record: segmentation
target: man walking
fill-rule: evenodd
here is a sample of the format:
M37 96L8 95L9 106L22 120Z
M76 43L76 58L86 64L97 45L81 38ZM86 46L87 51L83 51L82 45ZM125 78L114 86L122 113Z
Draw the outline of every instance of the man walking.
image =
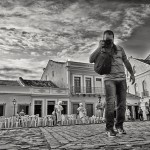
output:
M90 63L95 63L96 60L98 56L102 53L108 53L112 56L111 69L110 73L105 75L104 80L105 87L106 93L106 108L105 112L106 122L106 132L109 137L113 137L116 136L116 132L114 130L114 102L116 98L117 104L116 117L116 121L115 126L119 134L126 134L126 132L123 127L123 124L125 120L126 102L126 89L127 91L126 79L125 70L123 64L124 63L131 76L130 77L130 82L132 79L132 85L135 81L135 79L131 64L130 63L127 58L123 48L114 44L114 33L110 30L106 30L103 35L103 41L100 42L98 48L91 54L90 59Z

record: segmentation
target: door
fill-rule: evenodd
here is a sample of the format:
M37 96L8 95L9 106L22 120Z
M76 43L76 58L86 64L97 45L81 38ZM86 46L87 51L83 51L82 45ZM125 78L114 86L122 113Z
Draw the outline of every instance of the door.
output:
M55 101L48 101L47 106L47 115L51 115L54 110L55 105Z
M3 115L4 111L4 105L0 105L0 116L4 116L4 113Z
M139 119L138 110L139 110L139 106L135 106L135 119Z
M73 106L72 112L73 114L77 114L77 110L79 106L79 104L77 103L73 103L72 107Z
M93 116L93 104L86 104L87 117L88 115L89 117Z
M42 115L42 101L35 101L34 112L35 116L37 114L39 114L39 117L43 116Z
M67 107L68 103L67 101L62 101L62 105L63 109L62 114L67 114L68 110L67 112L68 106Z

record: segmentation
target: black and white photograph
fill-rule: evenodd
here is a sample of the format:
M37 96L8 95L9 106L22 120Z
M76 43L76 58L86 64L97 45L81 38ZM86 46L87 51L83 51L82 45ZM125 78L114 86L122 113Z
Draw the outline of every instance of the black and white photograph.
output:
M150 0L0 0L0 150L150 150Z

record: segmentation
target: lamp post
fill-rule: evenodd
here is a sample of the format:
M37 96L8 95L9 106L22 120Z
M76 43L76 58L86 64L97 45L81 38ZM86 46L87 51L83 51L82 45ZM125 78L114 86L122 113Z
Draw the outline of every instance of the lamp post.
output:
M15 110L16 100L15 99L11 102L13 102L14 108L14 117L15 115Z

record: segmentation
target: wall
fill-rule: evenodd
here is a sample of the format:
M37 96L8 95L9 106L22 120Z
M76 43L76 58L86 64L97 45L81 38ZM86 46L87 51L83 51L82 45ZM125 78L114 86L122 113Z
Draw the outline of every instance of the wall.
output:
M31 101L31 97L29 96L20 96L12 94L1 94L0 97L0 104L6 103L5 104L5 115L6 117L13 116L14 112L14 106L12 101L13 101L14 98L16 101L15 110L15 114L17 113L18 105L19 104L29 104L30 106Z
M150 79L150 65L143 63L133 59L130 59L130 64L131 62L132 66L135 66L136 73L135 74L135 83L137 83L138 87L138 93L140 93L141 98L142 96L143 89L142 85L142 83L145 79L147 85L147 89L149 92L150 95L150 83L149 85ZM134 84L132 85L130 81L129 83L129 78L128 76L127 82L127 86L129 86L129 93L135 94L135 91Z
M51 81L59 87L62 88L68 87L67 82L68 84L67 79L67 72L66 63L57 62L53 61L50 60L48 63L48 64L46 68L43 73L42 78L41 76L41 80L46 80L46 76L47 76L47 80L50 80ZM54 72L54 77L52 74L53 70Z

